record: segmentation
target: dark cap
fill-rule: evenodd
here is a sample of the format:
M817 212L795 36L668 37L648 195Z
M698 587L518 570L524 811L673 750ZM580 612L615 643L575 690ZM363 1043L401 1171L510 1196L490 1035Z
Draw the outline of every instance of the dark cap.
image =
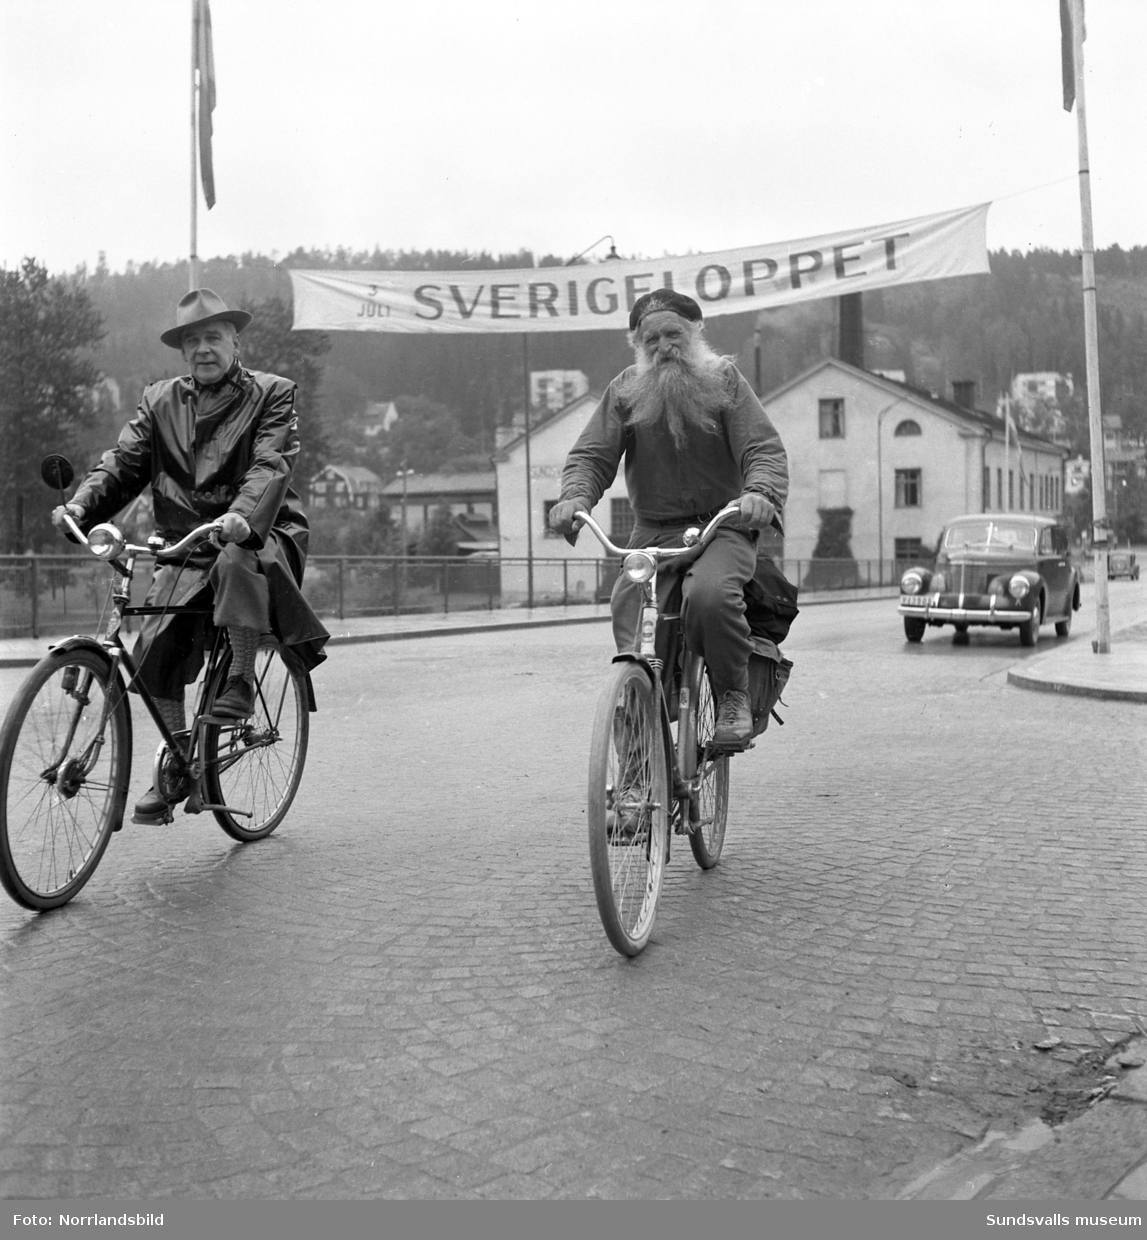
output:
M636 330L643 318L654 312L663 311L670 311L692 322L699 322L703 319L700 305L693 299L672 289L662 288L643 295L634 304L629 317L629 331Z

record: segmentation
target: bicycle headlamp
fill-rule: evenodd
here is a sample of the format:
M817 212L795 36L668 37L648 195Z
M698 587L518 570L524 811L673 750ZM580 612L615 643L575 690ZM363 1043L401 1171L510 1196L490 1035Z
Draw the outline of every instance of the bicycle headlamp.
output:
M649 553L644 551L632 551L627 554L623 562L624 571L631 581L638 583L643 583L650 580L653 576L655 571L655 561Z
M88 534L88 547L93 554L104 559L115 559L121 554L126 545L125 539L117 527L111 524L98 524L91 529Z

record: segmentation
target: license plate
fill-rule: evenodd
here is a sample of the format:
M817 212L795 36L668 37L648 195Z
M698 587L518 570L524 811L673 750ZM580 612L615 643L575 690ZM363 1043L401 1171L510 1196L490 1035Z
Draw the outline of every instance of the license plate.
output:
M905 606L922 608L927 606L927 599L922 596L902 596L901 601L901 605Z

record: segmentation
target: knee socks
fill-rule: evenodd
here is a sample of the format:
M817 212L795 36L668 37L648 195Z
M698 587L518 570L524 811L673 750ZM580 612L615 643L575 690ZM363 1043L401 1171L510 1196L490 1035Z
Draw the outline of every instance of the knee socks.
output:
M255 659L260 634L256 629L229 625L228 634L232 652L230 675L241 677L249 683L253 682L255 677Z

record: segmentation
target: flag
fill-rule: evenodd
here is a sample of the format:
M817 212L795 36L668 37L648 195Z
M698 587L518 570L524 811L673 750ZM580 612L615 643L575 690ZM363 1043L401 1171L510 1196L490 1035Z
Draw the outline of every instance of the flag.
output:
M208 210L214 206L215 200L212 149L213 124L212 117L216 100L211 22L209 0L196 0L194 15L194 31L195 41L194 62L198 80L198 132L200 171L204 196Z
M1083 13L1083 0L1073 0L1060 0L1061 51L1062 71L1063 106L1066 111L1071 111L1075 102L1077 69L1083 66L1076 66L1074 47L1074 23L1077 14L1079 22L1080 43L1087 37Z

